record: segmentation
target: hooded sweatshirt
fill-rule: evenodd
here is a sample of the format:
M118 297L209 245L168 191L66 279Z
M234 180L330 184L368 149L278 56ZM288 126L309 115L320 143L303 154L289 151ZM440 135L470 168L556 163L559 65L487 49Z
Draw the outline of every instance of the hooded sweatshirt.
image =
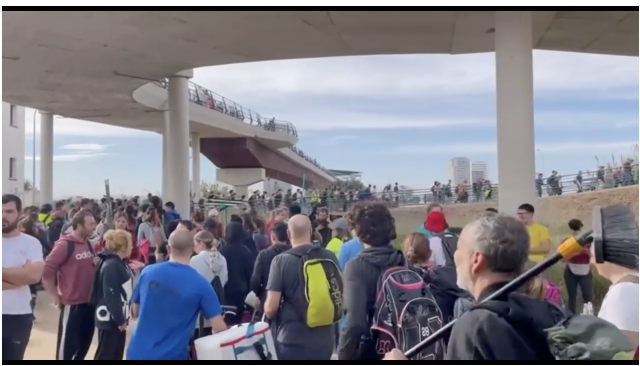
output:
M113 329L128 323L130 316L130 305L133 292L132 274L122 258L113 253L108 250L105 250L98 254L100 260L95 269L92 296L92 303L96 305L96 327L99 329Z
M546 337L545 329L551 328L569 316L559 307L548 302L535 299L518 292L509 294L489 303L482 304L472 310L465 313L460 317L453 328L449 342L446 356L446 360L519 360L537 360L550 361L555 359L551 354ZM478 303L482 301L507 283L498 283L486 289L478 298Z
M63 235L62 239L56 242L51 252L46 258L43 279L47 282L53 282L56 286L63 305L72 305L85 304L89 302L93 280L94 269L93 260L94 255L88 243L80 241L71 235ZM69 258L68 253L69 242L74 243L74 251Z
M232 222L226 226L226 245L220 249L219 253L226 259L228 270L228 281L224 287L225 293L225 305L242 306L246 297L250 291L249 286L254 264L255 258L245 244L247 236L241 224Z
M401 251L394 249L390 244L386 246L365 248L354 258L347 263L343 275L344 289L343 289L345 317L339 340L338 355L339 360L360 360L360 343L362 338L369 335L372 313L374 308L379 278L386 269L395 266L405 265L405 258Z
M224 256L211 250L204 250L191 258L190 262L190 266L196 270L200 274L210 283L213 281L216 276L220 277L220 280L223 286L228 282L228 271L227 262Z

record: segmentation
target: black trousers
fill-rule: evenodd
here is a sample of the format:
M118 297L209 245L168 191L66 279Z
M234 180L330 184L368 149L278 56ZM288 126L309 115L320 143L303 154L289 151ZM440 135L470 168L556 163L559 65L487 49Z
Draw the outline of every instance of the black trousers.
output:
M95 328L95 307L88 304L80 304L78 305L62 305L60 311L60 315L58 331L56 360L84 360L91 344Z
M9 315L2 314L2 361L22 361L28 344L33 324L33 314Z
M574 274L568 266L565 267L564 277L568 298L568 310L575 314L576 310L577 293L578 287L580 287L584 303L591 302L593 298L592 276L590 271L589 274L582 276Z
M126 331L121 331L115 327L112 329L98 329L98 346L95 355L94 360L123 360L126 341Z

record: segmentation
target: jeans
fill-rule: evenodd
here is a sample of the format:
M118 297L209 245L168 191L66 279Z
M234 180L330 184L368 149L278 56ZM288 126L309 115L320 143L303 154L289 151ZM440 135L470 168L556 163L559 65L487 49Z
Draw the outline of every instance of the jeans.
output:
M591 302L593 298L592 276L590 271L589 274L582 276L574 274L570 269L569 266L565 266L564 278L568 296L568 310L575 314L576 310L577 290L580 287L584 303Z

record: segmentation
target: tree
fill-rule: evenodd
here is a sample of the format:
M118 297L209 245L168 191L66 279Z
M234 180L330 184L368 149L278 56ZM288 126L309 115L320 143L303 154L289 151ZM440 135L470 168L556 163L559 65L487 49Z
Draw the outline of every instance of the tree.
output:
M200 186L201 189L201 193L203 198L207 198L210 194L226 195L229 189L225 186L221 186L219 183L215 182L211 182L203 181Z

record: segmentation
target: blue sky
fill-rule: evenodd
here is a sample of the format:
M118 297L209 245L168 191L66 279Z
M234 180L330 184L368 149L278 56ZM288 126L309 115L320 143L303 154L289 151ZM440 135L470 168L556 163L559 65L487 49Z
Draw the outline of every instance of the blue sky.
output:
M379 185L396 181L414 188L427 188L435 180L447 181L449 160L459 155L488 163L490 179L496 180L495 81L494 54L469 55L427 55L348 57L252 63L197 69L193 81L265 116L271 116L294 123L301 135L298 146L328 168L363 171L363 181ZM538 172L556 170L566 175L596 167L595 155L604 161L630 154L632 144L638 144L638 89L639 71L637 58L536 51L534 57L536 144L538 149L536 165ZM74 195L97 196L102 195L104 178L110 179L113 195L159 192L161 187L161 135L62 118L55 119L54 165L54 196ZM27 110L26 178L31 180L33 139L32 110ZM202 180L215 181L215 166L203 156L201 171Z

